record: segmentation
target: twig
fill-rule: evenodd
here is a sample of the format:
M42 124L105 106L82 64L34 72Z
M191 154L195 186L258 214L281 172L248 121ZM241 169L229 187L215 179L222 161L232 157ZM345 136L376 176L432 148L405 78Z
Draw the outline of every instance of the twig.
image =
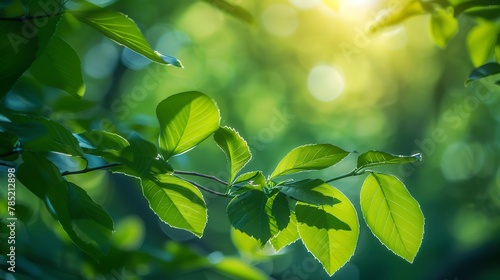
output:
M223 197L232 197L230 195L218 192L205 187L195 182L185 179L181 177L177 176L174 175L174 176L183 180L195 186L200 189L212 194ZM175 172L177 172L176 170Z
M113 167L123 165L120 163L114 163L106 165L90 168L82 169L84 170L74 171L66 171L60 174L63 176L79 174L87 173L92 171L105 169Z
M226 186L228 185L228 183L214 176L204 174L200 173L187 171L182 171L176 170L175 169L174 174L188 175L192 176L196 176L208 179L210 179L216 182Z

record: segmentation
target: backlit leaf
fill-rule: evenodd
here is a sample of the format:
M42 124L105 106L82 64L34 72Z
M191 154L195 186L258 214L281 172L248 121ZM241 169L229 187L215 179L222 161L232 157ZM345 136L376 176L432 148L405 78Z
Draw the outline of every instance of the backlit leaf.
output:
M455 35L458 31L458 22L453 13L453 9L454 8L450 7L446 9L439 8L435 9L431 15L430 22L431 36L438 47L445 48L448 43Z
M334 198L335 191L330 185L321 180L317 179L305 179L307 180L296 181L298 182L287 183L278 187L281 192L294 199L311 204L318 205L332 205L338 201L338 199Z
M295 213L291 211L290 220L287 226L287 227L280 231L276 236L271 239L271 243L273 247L276 251L280 251L283 248L294 242L300 238L297 228L297 223L295 215Z
M237 174L248 162L251 158L250 150L246 142L234 129L227 127L220 127L214 134L214 139L218 146L223 150L229 163L230 173L228 183L230 184L233 180Z
M403 164L410 163L422 160L422 155L419 153L413 155L407 156L399 155L395 155L379 151L368 151L358 156L357 164L357 168L363 168L382 165L395 164Z

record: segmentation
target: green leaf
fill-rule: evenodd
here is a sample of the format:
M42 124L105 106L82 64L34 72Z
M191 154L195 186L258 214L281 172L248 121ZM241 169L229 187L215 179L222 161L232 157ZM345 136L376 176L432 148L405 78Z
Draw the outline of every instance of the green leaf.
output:
M351 257L354 253L358 239L359 225L356 210L346 196L334 187L335 195L342 202L332 205L316 206L300 202L297 203L295 210L298 226L298 231L301 238L308 251L311 252L314 257L320 261L326 271L330 276L343 266Z
M465 82L466 87L467 86L472 82L488 77L493 75L500 74L500 63L496 63L492 62L494 63L488 63L477 68L473 70L470 74L468 78Z
M486 62L493 56L495 45L497 41L497 36L499 29L495 23L487 21L481 21L475 26L470 30L467 36L467 45L472 62L475 67L478 67Z
M281 160L276 168L271 175L270 180L279 176L305 171L325 169L339 162L346 157L350 153L338 147L330 144L313 144L309 145L304 145L296 148L291 151Z
M230 172L228 183L231 184L231 183L239 171L250 161L251 157L251 153L249 148L246 142L234 129L227 127L220 127L214 134L214 139L217 144L222 150L225 154L228 161L229 162Z
M274 249L266 244L266 246L262 247L259 241L241 231L231 227L230 232L231 236L231 240L233 244L242 258L248 260L258 262L268 260L270 256L274 255Z
M108 252L113 228L111 219L104 211L101 207L94 203L88 195L81 189L75 185L66 181L57 169L51 162L41 155L24 151L22 155L23 162L19 167L16 174L20 182L41 199L45 202L47 208L58 220L73 242L82 250L95 259L98 260Z
M233 184L236 184L251 181L255 180L258 177L264 178L264 182L265 182L265 178L261 171L253 171L245 173L244 173L240 175L234 180Z
M183 153L193 148L198 144L211 135L219 128L220 117L218 108L215 102L209 97L199 92L192 91L177 94L169 97L161 102L156 108L156 112L160 127L160 134L159 143L162 154L165 160L168 160L171 156Z
M237 177L230 189L229 192L232 195L238 195L244 192L251 190L262 190L267 187L267 183L265 177L261 171L254 171L245 173ZM235 184L239 184L241 183L245 183L243 186Z
M436 45L444 49L448 43L457 33L459 28L457 19L454 16L452 7L449 7L445 9L440 8L436 8L431 15L430 22L430 28L432 37Z
M497 37L497 40L495 46L495 58L496 62L500 63L500 32ZM500 10L499 13L500 15Z
M278 186L281 192L294 199L300 201L315 205L332 205L339 202L334 196L335 191L330 185L321 180L317 179L306 179L300 181L289 183L282 185Z
M236 18L245 22L249 24L253 24L254 23L254 19L252 15L245 9L237 5L231 3L225 0L205 0L203 1L207 2L212 5L224 12L235 17Z
M224 258L216 262L213 266L213 268L227 276L231 277L231 279L259 280L263 280L268 279L267 275L263 272L240 260L236 258Z
M167 175L163 176L157 176L153 181L142 177L141 182L144 195L148 201L151 209L155 212L162 221L173 227L188 230L200 238L203 234L204 229L207 222L207 210L205 202L201 193L196 187L189 183L176 177Z
M424 218L419 205L416 200L412 197L402 182L392 175L373 173L368 176L363 184L360 195L361 207L365 221L375 236L388 248L396 254L411 263L414 259L420 247L423 238L424 228Z
M500 6L495 6L491 5L493 6L482 7L470 9L465 12L468 16L481 18L487 20L493 21L498 19L499 17L500 19Z
M91 153L96 150L101 152L109 150L120 151L126 147L130 145L128 141L119 135L110 132L95 130L80 133L75 135L76 138L79 142L81 147Z
M55 165L61 173L67 171L83 170L89 165L86 159L82 157L77 157L56 152L47 152L42 154Z
M78 142L71 132L60 124L51 120L39 117L21 115L17 115L11 118L13 122L8 122L0 121L0 126L9 131L17 135L23 144L23 149L26 150L38 152L44 152L49 151L58 152L75 156L83 156L83 152L78 143Z
M358 156L357 165L358 169L370 167L375 166L393 164L405 164L420 161L422 160L422 154L418 153L408 156L399 155L395 155L384 152L378 151L373 151L373 150L364 153Z
M80 59L73 48L59 37L54 36L49 42L44 52L34 62L29 69L32 75L41 83L47 86L57 88L65 91L74 96L81 97L84 95L85 87L82 76Z
M125 46L138 53L155 62L168 65L173 65L179 67L183 67L180 61L174 57L162 54L152 49L135 23L135 22L126 15L118 12L96 7L94 9L84 10L70 11L70 13L82 22L87 24L100 32L117 43Z
M284 194L277 192L269 196L259 190L250 190L232 199L227 208L227 212L231 225L235 228L258 240L262 247L265 243L288 225L290 217L290 211L288 206L288 202Z
M270 241L273 247L276 251L280 251L283 248L294 242L300 238L297 227L297 223L295 213L291 211L290 220L287 226L287 227L282 230L274 237Z
M12 161L16 160L18 158L18 154L16 153L8 155L7 154L14 151L16 149L19 142L17 136L14 134L10 132L9 132L4 131L0 132L0 155L7 155L5 156L0 157L1 160Z
M0 33L6 35L0 42L0 100L6 94L22 75L42 52L54 33L61 16L57 15L43 20L31 20L27 19L20 21L0 21ZM28 16L41 11L45 14L37 2L41 5L46 3L42 1L34 2L27 7L29 12ZM52 1L55 5L60 1Z

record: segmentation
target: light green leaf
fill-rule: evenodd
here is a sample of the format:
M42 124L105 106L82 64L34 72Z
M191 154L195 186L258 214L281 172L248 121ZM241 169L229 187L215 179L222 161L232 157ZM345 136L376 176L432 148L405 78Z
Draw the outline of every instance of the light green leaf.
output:
M465 81L465 85L467 86L472 82L488 77L494 75L500 74L500 65L499 63L491 62L493 63L488 63L481 66L473 70L470 74L467 80Z
M287 200L284 194L277 192L269 196L259 190L250 190L231 200L227 207L227 212L231 225L235 228L258 240L262 247L265 243L270 239L287 226L289 221L290 213Z
M113 227L112 220L104 211L101 207L94 203L90 197L79 187L66 181L54 165L42 155L28 152L22 152L23 163L19 167L16 174L20 182L41 199L45 202L47 208L59 221L63 228L71 239L79 248L92 257L97 260L107 253L109 249Z
M298 225L298 231L301 238L308 251L310 251L314 257L320 261L326 271L330 276L343 266L351 257L354 253L358 239L359 225L356 211L354 207L347 197L334 187L335 195L342 202L332 205L316 206L300 202L297 203L295 211Z
M233 129L229 127L220 127L214 134L214 139L218 146L222 149L226 156L229 163L230 173L228 183L231 184L231 183L239 171L250 161L251 157L251 153L249 148L245 140Z
M26 150L38 152L44 152L49 151L58 152L75 156L83 156L83 151L80 147L77 140L70 131L60 124L51 120L39 117L21 115L17 115L11 118L12 122L8 122L0 121L0 126L9 131L17 135L23 144L23 149Z
M375 236L388 248L396 254L411 263L414 259L420 247L423 238L424 228L424 218L419 205L416 200L412 197L402 182L395 177L391 175L372 173L366 179L362 187L360 197L361 207L365 221Z
M458 22L453 13L453 7L449 7L445 9L441 8L436 8L431 15L430 22L430 28L432 37L436 45L444 49L448 43L455 35L458 31Z
M251 190L262 190L267 187L267 183L265 177L261 171L254 171L245 173L237 177L230 189L229 192L232 195L238 195L244 192ZM237 184L246 183L243 185L237 185Z
M54 33L61 16L57 15L46 19L45 25L40 25L38 19L30 20L26 19L21 21L0 21L0 33L5 35L0 42L0 100L6 94L22 75L42 52ZM28 7L24 7L29 11L28 17L41 12L45 14L37 2L44 4L40 1L33 1ZM61 1L54 1L55 4Z
M233 184L236 184L250 181L254 181L257 177L261 177L264 178L264 182L265 182L265 178L261 171L249 171L251 172L244 173L240 175L234 180Z
M274 255L274 249L266 244L266 246L262 247L259 241L241 231L231 227L230 234L231 232L231 240L233 244L236 248L241 257L246 260L258 262L268 260L270 256Z
M268 279L267 275L263 272L256 268L236 258L224 258L214 264L213 267L215 269L219 272L232 278L230 279L253 280L263 280Z
M304 171L317 170L323 169L331 166L339 162L346 157L350 153L338 147L330 144L313 144L309 145L304 145L296 148L291 151L281 160L276 168L273 172L270 179L280 176Z
M191 149L215 132L219 127L220 118L218 108L215 102L209 97L199 92L192 92L181 93L171 96L164 100L157 106L156 111L160 126L160 134L159 143L162 154L165 160L168 160L171 156L183 153Z
M419 153L408 156L399 155L395 155L379 151L368 151L358 156L357 164L357 168L364 168L382 165L395 164L403 164L410 163L422 160L422 155Z
M287 226L287 227L282 230L274 237L270 241L273 247L276 251L280 251L283 248L294 242L300 238L297 227L297 223L295 213L291 211L290 220Z
M470 30L467 36L467 45L469 52L470 57L474 67L478 67L482 65L488 61L493 55L499 29L494 22L486 21L481 21Z
M316 205L332 205L339 202L334 196L335 191L330 185L321 180L317 179L308 179L299 181L288 183L278 186L281 192L294 199L300 201Z
M163 64L172 65L179 67L183 67L180 61L172 56L164 55L152 49L135 23L135 22L126 15L118 12L96 7L94 9L71 11L69 12L79 20L89 25L117 43L125 46L138 53L155 62Z
M144 195L148 201L151 209L155 212L162 221L173 227L188 230L200 238L203 234L204 229L207 222L207 210L205 202L201 193L196 187L189 183L176 177L167 175L163 176L157 176L153 181L142 177L141 182Z
M497 40L495 46L495 58L496 62L500 63L500 32L497 37ZM498 14L500 15L500 11L499 12ZM500 10L500 6L499 9Z
M43 53L34 62L29 69L32 75L41 83L47 86L57 88L65 91L74 96L81 97L84 95L85 87L82 76L80 59L73 48L59 37L54 36L49 42Z

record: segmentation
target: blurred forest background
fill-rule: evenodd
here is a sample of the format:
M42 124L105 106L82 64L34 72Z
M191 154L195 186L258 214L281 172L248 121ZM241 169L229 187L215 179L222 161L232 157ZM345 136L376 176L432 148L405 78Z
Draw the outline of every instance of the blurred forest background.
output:
M232 1L248 10L253 17L253 24L234 17L217 7L217 1L133 1L93 0L92 2L127 14L137 23L154 49L175 56L183 62L184 69L158 65L127 49L121 47L70 17L62 18L68 22L57 31L80 54L86 87L83 101L53 89L41 88L25 76L4 99L1 110L13 110L48 116L77 132L93 129L101 129L125 135L136 130L149 141L157 142L158 127L154 111L156 104L170 95L184 91L197 90L214 97L221 110L222 124L236 128L252 148L253 159L244 170L263 170L268 173L291 148L308 143L331 143L350 151L381 150L397 154L423 153L423 162L398 168L394 174L401 178L420 204L426 220L423 244L413 264L409 264L386 249L361 221L360 237L354 257L332 279L500 279L500 167L500 93L492 87L486 99L475 94L474 86L464 87L464 81L474 67L467 51L464 32L473 26L473 20L464 16L460 21L461 30L444 51L436 46L429 35L428 16L416 17L372 35L366 34L367 26L377 22L378 13L387 3L381 0L358 0L322 1L292 0ZM25 209L27 224L18 227L18 254L40 260L35 263L19 261L18 266L33 269L48 274L82 271L82 275L112 279L147 278L153 268L140 262L139 250L161 255L171 274L166 279L226 279L219 275L199 268L188 250L212 260L223 255L236 257L252 264L274 279L328 279L327 275L299 241L277 254L258 251L231 232L225 211L228 199L207 195L209 219L203 239L160 223L141 195L137 180L101 171L67 178L75 181L112 215L116 227L115 248L106 260L114 271L90 272L89 260L70 242L39 200L26 190L18 189L17 200ZM225 157L214 144L203 143L189 154L176 157L171 163L176 169L197 171L227 179ZM363 178L357 177L339 181L334 184L352 200L359 212L359 191ZM318 172L318 177L325 179L348 172L355 160L352 156L338 166ZM168 254L182 256L170 264ZM218 188L212 182L199 181L208 187Z

